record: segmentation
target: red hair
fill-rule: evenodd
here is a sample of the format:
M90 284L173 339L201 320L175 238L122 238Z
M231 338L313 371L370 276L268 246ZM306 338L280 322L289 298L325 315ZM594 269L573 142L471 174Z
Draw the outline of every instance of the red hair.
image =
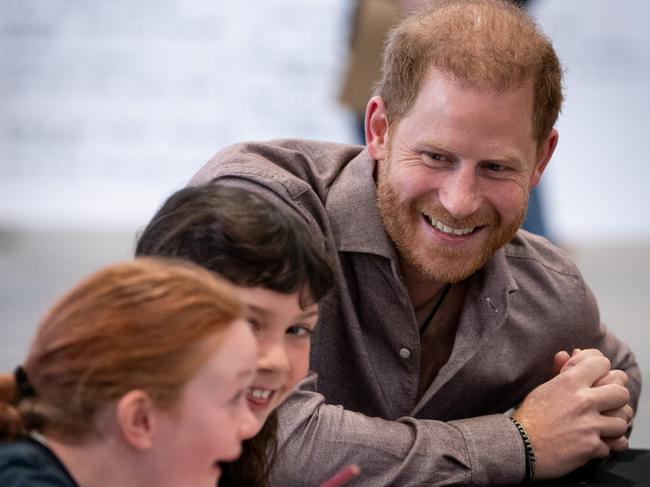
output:
M106 406L131 390L140 389L148 393L154 402L162 407L173 407L183 386L217 346L223 334L230 324L241 316L242 308L231 285L196 265L168 260L139 258L105 268L86 279L59 300L41 322L23 367L35 395L17 400L14 376L4 376L0 382L0 419L1 435L9 437L25 429L37 428L70 441L80 439L93 432L96 415ZM211 349L204 345L210 339Z
M402 20L389 34L383 58L382 75L375 92L383 98L389 123L399 122L412 108L425 78L433 68L450 75L472 88L505 90L514 88L532 80L534 93L533 120L533 136L539 142L548 136L558 117L563 99L561 83L562 70L552 44L523 10L504 0L437 0Z

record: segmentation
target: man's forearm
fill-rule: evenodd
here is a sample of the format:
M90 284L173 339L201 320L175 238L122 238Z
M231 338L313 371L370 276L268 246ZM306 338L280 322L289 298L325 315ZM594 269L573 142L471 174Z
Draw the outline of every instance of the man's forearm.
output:
M280 409L280 448L273 471L273 486L317 486L339 469L350 463L357 463L363 472L354 485L446 486L459 485L514 484L522 480L525 470L525 455L519 434L507 415L494 415L458 421L446 422L405 418L395 421L372 418L331 405L325 405L323 396L309 390L309 379L301 390L292 395Z

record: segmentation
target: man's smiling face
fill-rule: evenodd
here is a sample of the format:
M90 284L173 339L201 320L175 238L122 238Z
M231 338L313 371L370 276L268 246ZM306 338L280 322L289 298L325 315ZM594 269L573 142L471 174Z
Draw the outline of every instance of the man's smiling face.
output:
M532 115L533 103L532 82L504 91L471 88L433 69L426 79L411 111L398 122L388 127L382 140L370 136L369 149L377 161L378 206L387 232L397 247L403 264L422 278L450 282L462 280L483 266L493 253L512 238L525 217L529 190L537 183L557 141L557 133L553 130L540 146L533 137ZM373 117L382 115L383 105L370 112L369 126L372 132Z

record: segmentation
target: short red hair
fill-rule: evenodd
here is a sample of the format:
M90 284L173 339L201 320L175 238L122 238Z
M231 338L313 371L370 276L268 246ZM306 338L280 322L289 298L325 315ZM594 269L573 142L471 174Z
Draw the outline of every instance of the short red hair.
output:
M396 123L408 113L415 102L425 78L432 68L451 74L454 78L474 88L512 89L532 80L534 89L533 134L538 143L548 136L558 117L563 99L561 83L562 70L552 44L523 10L504 0L434 0L425 7L404 18L389 34L384 54L382 77L377 86L375 94L382 96L389 123Z

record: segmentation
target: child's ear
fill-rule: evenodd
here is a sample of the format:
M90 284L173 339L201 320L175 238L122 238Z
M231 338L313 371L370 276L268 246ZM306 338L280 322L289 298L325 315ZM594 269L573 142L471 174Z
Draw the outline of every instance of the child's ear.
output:
M154 405L148 394L140 390L132 390L126 394L118 401L116 410L117 422L124 438L129 444L138 449L145 450L151 448L153 444L154 412Z

